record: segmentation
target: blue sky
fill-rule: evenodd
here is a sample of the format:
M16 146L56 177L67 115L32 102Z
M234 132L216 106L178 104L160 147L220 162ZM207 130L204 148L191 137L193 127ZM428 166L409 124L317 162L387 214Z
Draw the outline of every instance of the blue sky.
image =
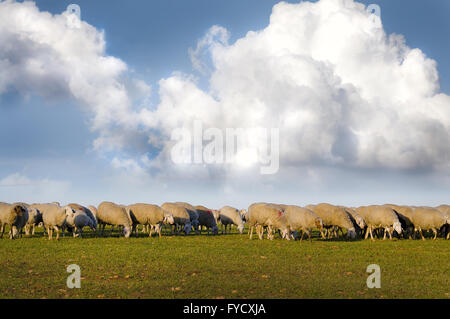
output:
M49 190L42 195L42 200L78 201L87 204L107 199L123 202L144 201L146 183L133 185L140 190L126 192L127 186L122 183L108 181L114 175L119 180L127 181L126 173L119 173L110 166L111 159L119 154L115 152L99 153L92 149L92 141L97 138L98 132L90 131L89 114L75 101L62 97L45 98L32 93L24 94L11 90L0 95L0 180L12 174L18 173L32 180L42 180L67 181L70 185L65 192ZM193 68L188 52L188 48L195 48L197 41L205 35L211 26L220 24L230 32L230 44L243 37L251 30L260 30L267 27L272 8L278 1L260 0L153 0L149 1L79 0L82 20L105 32L106 54L121 59L133 70L132 75L151 86L151 108L155 108L159 102L158 81L171 76L173 72L178 71L200 77L199 87L207 91L208 81ZM368 201L406 201L414 193L414 201L437 205L449 197L448 171L428 174L414 168L409 170L359 170L346 168L330 174L330 179L351 178L349 193L339 189L337 182L309 193L305 200L311 202L323 200L351 202L351 188L367 190L361 192L360 197ZM402 34L410 48L420 48L428 58L436 60L442 93L450 94L450 43L448 39L450 21L447 16L450 11L450 2L443 0L438 0L430 2L388 0L374 2L381 6L381 15L385 32ZM28 201L30 188L9 185L0 187L0 201L20 200ZM190 201L187 194L199 200L206 188L212 193L206 202L214 204L222 194L222 188L211 190L215 183L211 181L196 186L186 194L185 200ZM58 0L37 0L36 4L40 11L48 11L52 14L61 14L72 1ZM168 200L177 194L184 194L184 185L178 189L174 186L174 195L169 196L170 189L161 193L150 187L154 196ZM374 175L382 175L389 179L391 186L383 189L382 183L376 181L368 182ZM272 199L289 201L296 192L292 190ZM236 197L235 205L248 205L242 195ZM257 200L261 191L256 188L251 198ZM398 197L391 196L394 189L400 190ZM15 133L11 134L18 125L22 128ZM361 1L367 5L374 1ZM417 198L424 192L423 198ZM283 183L282 177L277 181ZM355 186L361 182L361 187Z

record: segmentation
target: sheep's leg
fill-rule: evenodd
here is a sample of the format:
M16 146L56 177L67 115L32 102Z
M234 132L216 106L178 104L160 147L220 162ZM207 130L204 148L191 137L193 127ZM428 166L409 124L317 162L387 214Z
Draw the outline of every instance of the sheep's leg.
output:
M302 242L304 235L304 231L303 230L301 231L300 244Z
M52 240L52 237L53 231L51 227L47 226L47 231L49 238L49 240Z
M437 236L437 230L434 228L432 228L433 234L434 232L434 236L433 240L436 240Z
M383 240L387 239L386 238L386 231L387 233L386 229L384 229L384 233Z
M59 227L58 226L54 226L54 228L56 231L56 240L59 240L59 232L60 234Z
M369 228L370 232L371 240L374 241L372 230L372 227Z
M149 237L152 237L153 233L153 226L150 226L149 231Z
M257 225L257 233L260 240L264 239L263 238L263 227L261 225Z
M369 231L369 227L367 227L365 237L364 239L368 239Z
M419 226L419 232L421 236L422 240L425 240L425 238L423 234L422 230Z
M249 236L250 241L252 238L254 226L252 224L249 228L249 232L248 230Z

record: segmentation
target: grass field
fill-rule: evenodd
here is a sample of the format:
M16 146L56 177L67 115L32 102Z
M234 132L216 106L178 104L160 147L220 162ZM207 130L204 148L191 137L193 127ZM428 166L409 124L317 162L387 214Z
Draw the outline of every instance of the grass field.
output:
M119 238L118 232L111 237L92 238L88 231L83 239L67 236L59 241L49 241L38 232L34 237L15 240L0 239L0 298L7 298L450 298L450 241L439 240L349 241L326 241L316 238L311 242L297 242L281 240L249 240L247 235L234 234L217 236L181 235L149 238L142 233L139 238ZM381 266L381 288L368 289L366 285L366 266L374 263ZM66 269L69 264L78 264L81 268L81 289L69 289L66 285L67 274Z

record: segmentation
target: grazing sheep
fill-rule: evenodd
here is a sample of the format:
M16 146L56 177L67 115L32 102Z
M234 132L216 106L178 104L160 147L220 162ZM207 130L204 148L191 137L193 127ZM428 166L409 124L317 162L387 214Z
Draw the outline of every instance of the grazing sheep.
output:
M311 233L312 229L317 228L320 232L324 239L323 228L323 223L321 218L312 211L306 208L301 207L293 205L286 205L284 208L284 213L276 219L273 223L273 227L280 230L283 234L285 239L290 240L290 236L291 232L299 231L303 232L301 236L300 241L301 242L305 233L307 234L310 241L311 241Z
M211 211L217 224L220 222L220 211L216 209L210 209L206 207L201 205L198 205L194 207L197 211L198 213L200 209L201 210L206 211Z
M97 229L97 219L95 214L89 208L78 204L72 203L67 205L69 206L75 210L80 210L82 211L91 219L94 230L95 232Z
M356 231L353 223L347 212L342 208L330 204L324 203L316 205L309 205L305 207L311 210L318 215L322 219L324 227L330 230L335 226L342 228L347 230L347 237L354 238L356 237Z
M426 240L425 239L422 232L424 230L432 230L434 234L434 240L436 240L437 235L437 231L446 225L450 224L450 219L448 215L434 208L428 207L415 207L413 213L413 222L415 227L414 232L414 239L416 231L420 233L422 240Z
M161 207L172 214L174 221L174 227L177 232L178 230L178 226L182 226L185 233L188 236L192 229L191 219L189 214L186 209L182 206L175 203L164 203ZM173 234L173 229L172 232Z
M39 211L39 210L26 203L16 203L14 204L19 204L23 206L27 209L28 213L28 219L26 224L24 228L25 232L25 235L29 236L30 235L34 235L35 233L35 227L42 223L42 215Z
M278 208L277 207L267 203L255 203L250 205L248 209L249 238L252 239L253 231L255 227L259 238L261 241L263 238L263 234L264 230L263 227L268 226L268 238L273 240L272 232L272 228L273 222L283 214L283 211Z
M57 241L59 238L59 233L61 229L64 237L64 231L66 227L66 220L67 214L73 211L71 207L67 206L62 207L56 204L50 203L52 204L34 204L30 206L37 208L41 212L44 226L46 228L48 235L50 241L53 237L53 230L55 230L57 234L56 237Z
M383 205L392 208L396 214L401 224L403 231L402 231L404 239L405 238L409 238L411 239L413 234L414 234L413 213L414 208L409 206L403 206L391 204L387 204Z
M172 214L157 205L149 204L145 204L140 203L127 206L133 223L133 230L137 238L138 234L136 226L139 224L146 226L150 226L149 237L151 237L154 229L158 232L159 237L161 237L161 228L162 224L174 224L174 218Z
M66 210L66 224L74 229L73 233L73 237L82 237L82 232L84 227L89 227L94 231L96 231L96 226L93 221L91 217L82 210L74 209L74 208L70 206L68 206L72 208L72 211Z
M175 204L179 205L185 208L190 217L191 224L194 229L195 229L196 233L199 233L199 218L196 208L191 205L185 202L175 202Z
M362 216L357 213L355 208L351 207L338 206L342 208L348 213L351 220L354 225L356 232L358 236L363 236L364 231L366 227L366 224ZM338 229L342 232L341 228Z
M121 206L111 202L103 202L98 206L97 215L98 224L101 228L101 234L103 234L104 229L106 225L119 226L123 227L122 231L127 239L130 236L132 227L132 221L130 216L127 212L125 208Z
M225 226L225 232L226 234L227 230L228 225L231 232L231 225L236 225L240 234L242 234L244 229L244 223L242 219L241 215L238 209L228 206L224 206L219 210L221 223L221 231L223 235L223 226Z
M203 206L194 206L197 211L199 218L199 224L200 234L202 230L202 227L206 227L207 231L208 235L210 231L210 229L213 235L215 235L218 233L217 219L215 215L214 214L214 210L211 210Z
M369 206L365 206L357 208L356 210L364 219L367 225L367 229L365 239L367 239L370 233L371 240L374 240L373 236L373 232L375 229L382 228L386 231L382 240L386 239L386 232L388 233L391 240L392 240L392 231L395 230L399 235L402 233L402 229L401 224L396 214L393 209L387 206L383 205L373 205Z
M28 212L25 206L18 204L14 204L0 203L0 238L4 238L3 237L4 232L6 224L11 226L10 233L10 239L14 239L19 237L22 229L26 224L28 220Z

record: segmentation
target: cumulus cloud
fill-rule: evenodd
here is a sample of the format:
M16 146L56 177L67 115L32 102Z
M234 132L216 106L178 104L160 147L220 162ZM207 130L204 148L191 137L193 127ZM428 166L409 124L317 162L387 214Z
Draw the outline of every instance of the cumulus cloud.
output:
M378 17L370 16L364 5L350 0L322 0L316 3L304 2L297 4L279 3L273 7L269 25L263 30L249 32L232 44L227 43L228 31L214 26L200 42L192 55L207 48L214 67L209 79L210 87L208 92L200 89L192 77L177 75L159 81L160 104L156 110L143 112L141 117L146 125L160 131L163 137L169 136L169 132L178 127L193 128L193 121L200 119L208 126L221 128L232 127L280 127L280 165L293 166L311 163L363 168L430 169L450 169L450 97L439 92L439 79L435 61L427 57L420 49L408 47L400 34L386 34ZM199 61L193 58L194 67L203 70ZM169 150L164 147L161 157ZM165 146L170 146L170 141L166 140Z
M127 77L128 68L125 62L105 53L105 45L104 32L81 20L77 28L71 22L68 12L53 15L39 10L33 2L26 1L21 3L12 0L0 1L0 73L0 94L10 91L14 91L27 95L37 95L52 99L56 98L75 99L92 117L91 126L92 130L100 132L102 138L94 144L100 149L103 141L110 142L117 147L123 146L123 142L114 135L111 126L116 125L126 129L134 125L134 113L132 107L132 101L150 93L150 87L142 81Z
M173 131L180 128L193 131L194 122L200 120L205 128L280 128L280 165L287 168L320 165L353 168L434 169L448 172L450 168L450 97L439 90L439 78L435 61L427 57L420 49L408 47L402 35L386 33L377 17L370 16L364 5L350 0L322 0L315 3L303 2L296 4L281 2L273 7L268 26L261 30L250 32L230 45L228 30L214 25L189 53L194 68L205 76L209 84L208 90L201 88L195 76L178 72L159 81L159 104L154 108L145 107L145 101L137 106L132 102L151 93L147 83L127 77L127 66L122 60L106 55L104 33L83 21L79 29L67 26L66 14L54 15L41 11L31 2L18 3L8 0L0 3L0 94L12 89L26 93L35 93L49 97L61 95L75 98L92 113L92 128L100 133L93 145L99 151L122 151L121 156L113 159L112 166L138 175L151 171L167 176L183 175L189 178L213 178L218 175L242 176L242 170L233 166L191 165L176 165L171 161L170 152L174 144L170 137ZM147 156L150 148L158 150Z

